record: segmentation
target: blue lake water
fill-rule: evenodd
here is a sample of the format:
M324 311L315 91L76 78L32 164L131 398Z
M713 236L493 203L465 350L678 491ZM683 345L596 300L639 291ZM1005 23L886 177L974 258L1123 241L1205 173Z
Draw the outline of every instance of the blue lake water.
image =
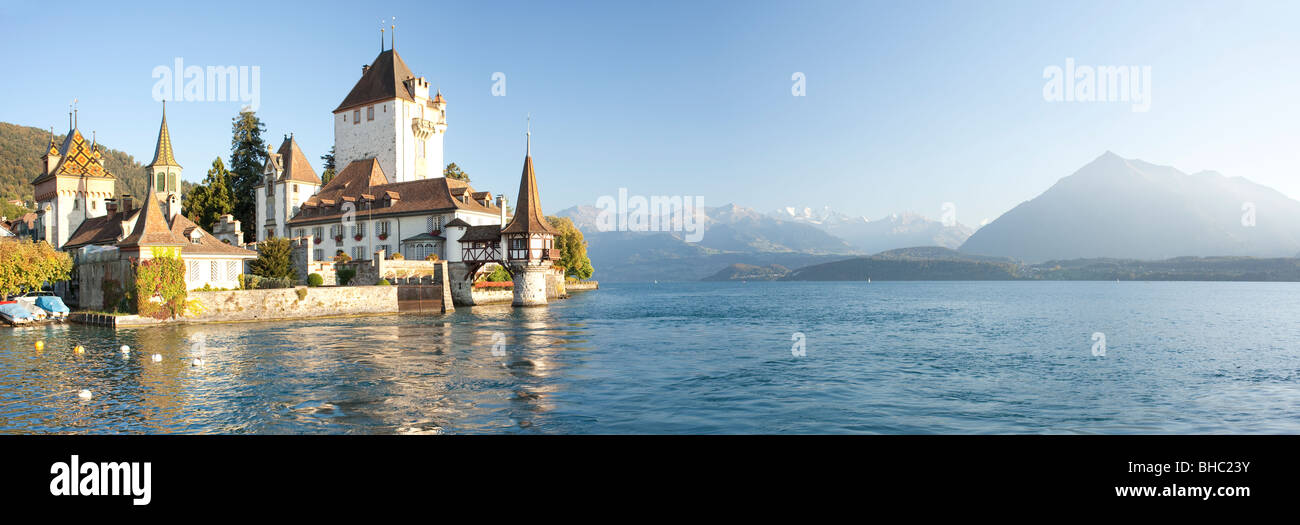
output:
M1300 283L984 282L881 282L875 283L730 283L609 284L542 308L476 307L445 316L395 316L114 330L76 325L0 330L0 433L1295 433L1300 432ZM1093 356L1093 332L1105 333L1106 356ZM803 333L806 356L792 356L792 333ZM124 343L134 349L125 359L116 348ZM77 398L81 388L94 392L90 401ZM70 351L78 343L87 349L81 356Z

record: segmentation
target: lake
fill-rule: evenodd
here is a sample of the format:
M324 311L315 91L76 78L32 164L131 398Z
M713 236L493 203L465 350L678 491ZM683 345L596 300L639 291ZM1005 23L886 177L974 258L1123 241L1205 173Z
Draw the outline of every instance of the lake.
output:
M541 308L466 307L446 316L394 316L122 329L69 325L0 329L0 433L400 433L617 433L1300 433L1300 283L1104 282L756 282L752 283L612 283ZM1104 334L1105 354L1100 354L1096 333ZM116 349L125 343L133 348L126 358ZM91 400L78 398L81 388L93 391Z

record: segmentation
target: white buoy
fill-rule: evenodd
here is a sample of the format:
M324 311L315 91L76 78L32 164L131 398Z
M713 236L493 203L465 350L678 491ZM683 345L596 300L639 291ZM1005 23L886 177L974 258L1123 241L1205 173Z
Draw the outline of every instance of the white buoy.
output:
M83 389L78 394L79 398L84 399L91 399L93 396L91 391L87 389Z
M199 358L195 358L192 362L192 366L197 367L203 366L203 360Z
M153 362L161 362L162 360L162 355L156 353L152 355L152 358Z
M121 353L125 354L129 354L130 352L130 347L127 345L122 345L120 348Z

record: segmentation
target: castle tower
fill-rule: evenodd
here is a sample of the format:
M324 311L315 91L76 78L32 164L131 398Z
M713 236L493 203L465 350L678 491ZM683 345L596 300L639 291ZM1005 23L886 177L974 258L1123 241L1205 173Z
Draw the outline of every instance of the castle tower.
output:
M166 119L165 106L165 100L163 104L162 120L153 159L145 168L150 187L149 191L153 193L161 204L163 215L169 222L181 213L181 194L180 185L182 168L174 159L173 150Z
M106 215L106 201L114 197L116 177L105 168L103 156L96 143L86 143L77 126L76 109L69 112L69 130L62 144L56 148L52 133L41 163L42 172L32 182L35 204L39 214L36 239L46 241L56 248L61 248L86 219Z
M513 306L534 306L547 304L546 284L547 274L558 254L553 250L554 236L558 233L546 221L541 209L539 194L530 152L530 133L517 201L517 207L514 216L501 232L506 247L507 263L513 276L514 286Z
M390 182L404 182L443 176L443 136L446 131L446 101L439 92L431 98L429 94L430 83L424 78L415 76L394 49L381 51L371 65L362 66L362 76L334 112L336 166L348 166L352 161L376 158Z
M255 187L256 195L255 235L259 241L275 237L287 237L298 236L288 228L287 224L298 212L301 206L321 189L322 183L293 135L289 134L284 139L279 149L272 152L269 145L261 182Z

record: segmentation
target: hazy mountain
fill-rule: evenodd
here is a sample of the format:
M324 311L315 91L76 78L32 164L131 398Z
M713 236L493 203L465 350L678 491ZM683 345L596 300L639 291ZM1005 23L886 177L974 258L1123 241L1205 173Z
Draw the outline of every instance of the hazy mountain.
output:
M780 221L812 225L845 241L854 248L867 253L873 253L898 248L916 246L938 246L956 249L971 236L973 229L959 223L946 227L942 222L929 219L917 214L908 212L890 215L877 220L870 220L863 216L852 216L834 211L827 206L819 209L791 207L785 207L770 213L771 217Z
M703 236L698 243L685 242L685 232L661 232L599 231L597 224L600 210L591 206L576 206L560 211L555 215L570 218L583 233L588 243L588 253L596 273L592 278L609 281L676 281L699 280L735 263L763 266L775 264L794 267L840 259L857 252L845 242L822 230L810 225L776 220L751 209L732 205L704 209L702 220Z
M1278 192L1240 177L1227 177L1211 171L1188 175L1171 167L1154 165L1140 160L1126 160L1109 151L1031 200L1024 202L973 234L960 248L967 253L1008 256L1035 263L1051 259L1101 258L1164 259L1181 256L1235 256L1290 257L1300 252L1300 203ZM1254 205L1255 226L1243 226L1243 206Z

